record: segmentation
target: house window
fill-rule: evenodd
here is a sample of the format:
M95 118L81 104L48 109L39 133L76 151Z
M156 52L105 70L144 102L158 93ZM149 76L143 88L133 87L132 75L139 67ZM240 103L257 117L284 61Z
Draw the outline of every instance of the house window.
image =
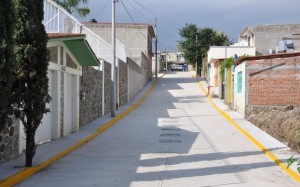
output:
M251 46L251 39L249 35L248 38L248 46Z
M72 68L77 69L77 65L75 63L69 55L67 52L66 56L67 60L67 67L71 67Z
M240 71L239 73L238 71L237 78L237 93L241 93L242 91L242 71Z
M50 62L55 63L57 64L58 62L58 50L57 46L53 47L48 47L49 54L49 58Z

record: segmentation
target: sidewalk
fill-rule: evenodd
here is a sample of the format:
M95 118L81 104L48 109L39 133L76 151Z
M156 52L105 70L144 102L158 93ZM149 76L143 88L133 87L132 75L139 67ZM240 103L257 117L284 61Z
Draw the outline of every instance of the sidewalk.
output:
M287 145L282 143L268 134L267 133L248 121L238 112L231 109L224 103L224 101L218 98L211 98L214 103L223 111L231 117L241 128L247 132L256 140L260 143L267 149L271 151L277 158L286 163L287 159L294 155L294 158L300 158L300 154L290 149ZM197 78L201 83L205 89L207 94L208 89L208 85L206 81L202 78L198 76ZM296 163L289 167L294 170L297 174L298 172Z

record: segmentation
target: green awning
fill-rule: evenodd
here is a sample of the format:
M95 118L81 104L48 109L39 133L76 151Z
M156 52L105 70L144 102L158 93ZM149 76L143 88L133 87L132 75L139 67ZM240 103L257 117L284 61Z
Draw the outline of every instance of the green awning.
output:
M81 66L98 66L99 64L99 62L96 57L91 48L87 42L84 38L80 38L82 39L67 40L63 41L64 43L68 48Z

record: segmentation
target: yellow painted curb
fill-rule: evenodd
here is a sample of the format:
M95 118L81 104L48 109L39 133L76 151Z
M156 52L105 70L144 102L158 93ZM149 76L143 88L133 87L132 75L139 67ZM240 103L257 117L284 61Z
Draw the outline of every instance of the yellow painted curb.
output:
M199 79L196 76L193 75L193 77L196 77L197 80L203 92L207 95L208 99L214 108L228 121L238 130L249 140L255 145L267 156L285 171L289 176L295 180L300 183L300 175L292 169L291 168L287 168L287 165L280 159L257 140L242 128L225 112L218 107L211 98L208 94L206 90Z
M133 105L128 109L123 112L97 129L97 131L68 148L61 152L55 155L46 161L41 163L40 165L28 168L26 168L8 177L0 181L0 187L6 187L15 185L20 182L24 180L42 169L47 167L51 164L65 156L71 152L75 150L86 143L92 140L105 131L110 127L129 113L138 107L145 99L149 94L156 84L158 80L157 78L144 95ZM166 74L163 74L160 78L164 76Z

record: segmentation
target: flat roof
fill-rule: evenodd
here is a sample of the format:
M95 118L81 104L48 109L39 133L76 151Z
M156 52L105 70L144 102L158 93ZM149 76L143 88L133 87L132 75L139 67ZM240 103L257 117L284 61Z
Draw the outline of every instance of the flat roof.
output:
M235 62L234 65L238 65L242 63L243 61L250 60L261 60L266 59L283 58L287 58L291 57L300 56L300 52L295 52L293 53L283 53L275 54L271 54L256 56L242 57L238 59L239 60Z

